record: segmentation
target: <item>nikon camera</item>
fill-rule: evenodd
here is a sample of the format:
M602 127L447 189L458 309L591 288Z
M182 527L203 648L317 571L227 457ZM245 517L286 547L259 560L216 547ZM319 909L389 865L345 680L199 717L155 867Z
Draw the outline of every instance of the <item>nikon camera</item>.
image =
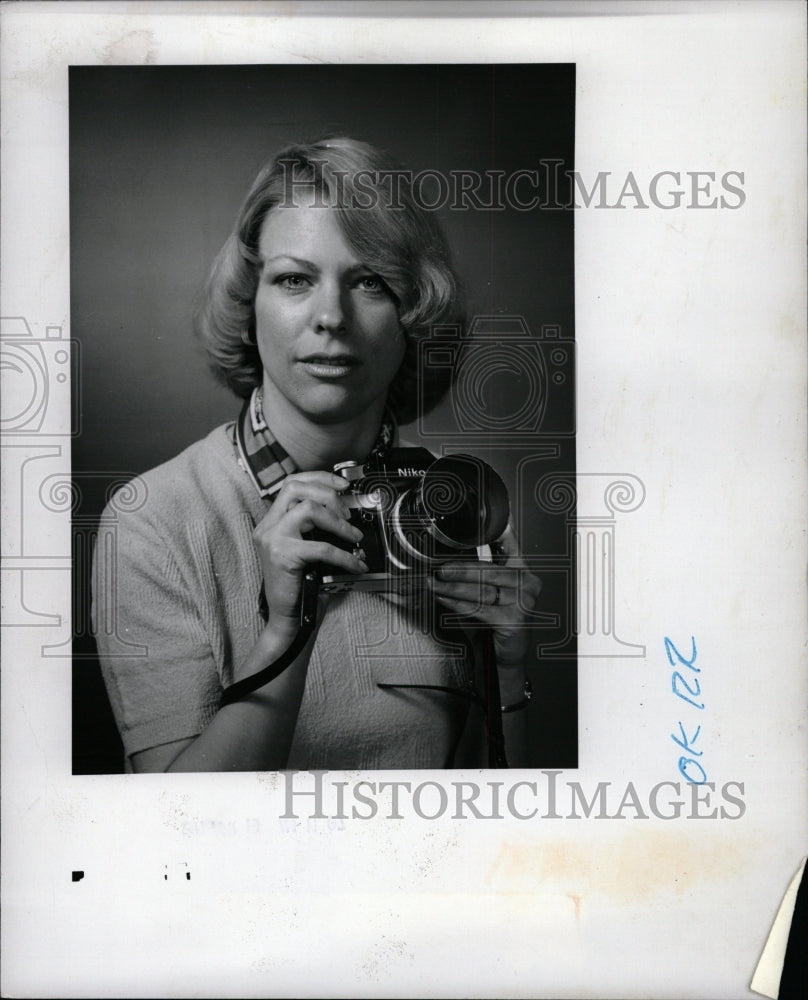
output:
M425 448L406 447L374 452L364 464L349 460L335 465L333 470L350 484L343 497L350 511L350 522L364 533L355 546L322 531L311 535L353 552L365 561L370 571L362 575L339 572L326 565L321 566L321 592L340 592L355 589L406 593L419 587L422 577L445 561L468 560L497 561L497 542L508 524L510 508L506 487L493 468L474 456L459 453L437 459Z

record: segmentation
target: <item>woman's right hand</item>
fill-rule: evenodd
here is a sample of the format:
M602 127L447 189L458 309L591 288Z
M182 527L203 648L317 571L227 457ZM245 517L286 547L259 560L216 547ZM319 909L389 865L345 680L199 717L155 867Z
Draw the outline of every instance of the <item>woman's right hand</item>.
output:
M299 631L300 620L298 603L303 576L311 565L324 562L343 572L367 573L365 562L335 544L305 537L315 529L353 545L363 535L349 523L347 505L340 495L347 485L344 479L327 472L304 472L287 476L270 509L253 531L253 539L263 575L270 618L248 657L234 668L234 682L254 675L283 655ZM222 707L199 736L162 745L133 755L133 767L139 771L177 771L280 770L286 766L306 681L309 657L305 649L279 674L246 697Z
M349 523L349 510L341 495L347 484L343 478L325 471L315 471L290 474L276 495L269 511L254 529L253 538L261 567L269 612L268 627L277 639L292 640L299 629L299 601L302 579L306 571L314 564L326 563L339 570L355 573L368 573L368 566L355 555L327 541L315 541L305 536L316 529L335 536L352 545L362 538L362 532Z

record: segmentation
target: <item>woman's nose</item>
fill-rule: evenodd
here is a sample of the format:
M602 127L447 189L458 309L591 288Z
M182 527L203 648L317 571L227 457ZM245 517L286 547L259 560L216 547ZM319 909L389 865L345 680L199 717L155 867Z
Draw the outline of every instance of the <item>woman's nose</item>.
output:
M328 283L321 286L315 304L315 325L318 332L326 332L334 334L344 332L346 327L346 318L341 289Z

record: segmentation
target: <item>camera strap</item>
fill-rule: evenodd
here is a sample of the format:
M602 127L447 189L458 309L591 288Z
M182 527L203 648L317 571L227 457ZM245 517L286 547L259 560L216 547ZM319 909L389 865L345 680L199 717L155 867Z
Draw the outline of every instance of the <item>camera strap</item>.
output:
M261 387L256 387L245 402L235 425L235 440L239 462L250 478L260 496L271 501L272 495L278 491L287 476L297 471L295 462L273 435L263 416ZM300 628L292 643L278 659L253 675L231 684L223 693L219 708L239 700L276 678L300 655L315 630L320 580L318 571L311 570L302 578ZM395 420L386 410L374 448L387 448L394 440L396 432ZM266 597L262 587L259 606L266 619Z
M285 652L272 663L258 672L232 684L224 690L219 705L220 709L243 698L273 680L292 664L304 649L312 634L316 625L317 605L319 590L319 575L315 570L311 570L304 576L301 594L301 604L300 627L297 634Z
M494 645L493 632L492 628L484 628L482 637L484 669L485 675L485 703L489 766L493 768L508 768L502 723L500 685Z

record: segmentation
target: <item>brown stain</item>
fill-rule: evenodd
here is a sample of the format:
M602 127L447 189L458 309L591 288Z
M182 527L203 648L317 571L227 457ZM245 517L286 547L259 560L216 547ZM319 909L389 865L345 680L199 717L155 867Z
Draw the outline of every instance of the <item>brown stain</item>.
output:
M558 840L529 844L507 841L502 844L485 877L485 884L495 891L532 893L560 890L574 902L576 921L580 914L580 903L585 895L597 893L625 904L646 901L653 896L668 892L680 894L707 883L725 879L742 865L748 851L739 841L717 838L713 841L687 831L626 831L625 837L608 841L581 843L569 840Z
M580 917L582 898L581 894L567 893L568 898L570 898L574 905L575 917L576 923L580 923Z

